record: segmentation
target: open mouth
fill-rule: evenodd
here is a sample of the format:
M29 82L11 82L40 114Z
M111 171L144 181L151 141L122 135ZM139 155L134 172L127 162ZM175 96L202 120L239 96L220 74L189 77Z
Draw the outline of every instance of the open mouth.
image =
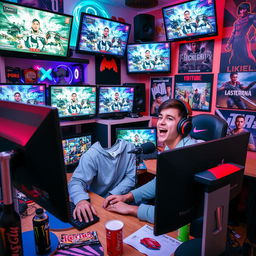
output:
M167 129L159 129L159 133L162 135L167 133Z

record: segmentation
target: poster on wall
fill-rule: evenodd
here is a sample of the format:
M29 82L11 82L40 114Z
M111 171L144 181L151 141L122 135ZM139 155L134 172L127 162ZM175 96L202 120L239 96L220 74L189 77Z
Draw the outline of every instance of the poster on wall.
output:
M207 41L193 42L180 44L179 53L178 73L186 73L207 72L212 72L213 55L214 47L214 40L209 40Z
M256 110L256 72L233 72L229 73L219 73L218 77L217 94L216 106L220 108L238 109L245 110Z
M226 0L225 3L223 33L222 47L221 54L220 72L245 72L256 71L256 54L255 33L255 29L256 9L255 0L247 0L246 2L243 0Z
M217 115L227 121L228 125L228 134L232 134L234 130L234 129L241 128L245 129L245 131L249 131L251 133L249 141L248 150L255 151L256 139L256 112L242 111L234 110L230 110L216 109L216 115ZM243 116L245 118L244 119L239 117L239 116ZM240 125L239 123L240 120Z
M194 75L190 74L192 75L175 75L175 79L174 96L177 99L182 100L190 104L192 110L197 111L203 111L210 112L211 110L212 89L213 75L214 74L198 74Z
M150 101L150 114L153 116L158 116L158 109L161 104L162 103L170 98L171 98L172 86L172 77L152 77L151 80L151 87L150 96L151 94Z
M18 0L16 1L12 1L24 5L34 7L41 9L47 10L55 12L63 13L63 0Z
M120 59L111 57L99 56L95 56L95 70L96 80L96 84L109 85L120 85L121 82Z

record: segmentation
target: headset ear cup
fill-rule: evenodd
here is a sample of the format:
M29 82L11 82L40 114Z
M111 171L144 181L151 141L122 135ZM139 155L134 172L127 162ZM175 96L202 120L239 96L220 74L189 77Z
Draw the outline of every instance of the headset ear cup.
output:
M177 129L178 133L184 136L185 136L189 133L192 128L192 123L191 118L182 118L179 122L177 126Z

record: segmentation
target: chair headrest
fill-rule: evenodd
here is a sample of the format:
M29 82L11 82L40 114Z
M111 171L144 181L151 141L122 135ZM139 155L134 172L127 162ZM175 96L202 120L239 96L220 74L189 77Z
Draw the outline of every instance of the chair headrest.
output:
M193 116L192 119L192 129L190 133L191 137L195 138L196 139L201 139L207 141L220 138L226 136L227 132L228 125L226 121L223 119L217 116L209 114L198 114L200 115Z

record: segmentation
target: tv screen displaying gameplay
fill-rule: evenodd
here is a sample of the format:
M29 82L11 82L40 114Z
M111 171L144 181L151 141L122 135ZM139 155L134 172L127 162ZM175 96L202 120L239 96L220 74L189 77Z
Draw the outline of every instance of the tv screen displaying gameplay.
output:
M91 147L92 143L92 136L90 135L76 135L78 136L74 136L67 138L63 139L62 142L64 157L64 161L67 168L69 168L71 166L76 166L78 163L83 153L84 153Z
M119 86L121 87L99 87L99 108L98 112L101 117L104 117L101 115L108 114L116 113L129 112L127 113L132 112L133 107L134 89L135 88L129 87L125 87Z
M130 28L130 24L123 23L118 21L111 20L106 18L100 17L85 13L81 13L80 24L77 41L77 51L92 54L102 54L113 55L119 57L123 57L125 53L127 44L129 37Z
M176 4L162 8L163 17L164 21L166 35L166 39L171 41L184 40L204 37L217 35L217 29L215 4L215 0L194 0L185 2Z
M56 13L44 10L37 9L30 7L8 2L0 1L0 51L7 51L40 55L46 55L66 57L68 52L72 22L72 16L69 15Z
M46 104L46 89L45 84L0 84L0 100L12 101L17 102L29 104L33 104L44 105Z
M94 116L96 113L96 87L92 86L62 86L50 85L50 106L58 108L59 117L62 119L71 120L75 119L88 118Z
M127 45L127 73L144 73L165 72L171 72L170 61L171 56L170 43L168 42L152 42L154 43L131 44Z

